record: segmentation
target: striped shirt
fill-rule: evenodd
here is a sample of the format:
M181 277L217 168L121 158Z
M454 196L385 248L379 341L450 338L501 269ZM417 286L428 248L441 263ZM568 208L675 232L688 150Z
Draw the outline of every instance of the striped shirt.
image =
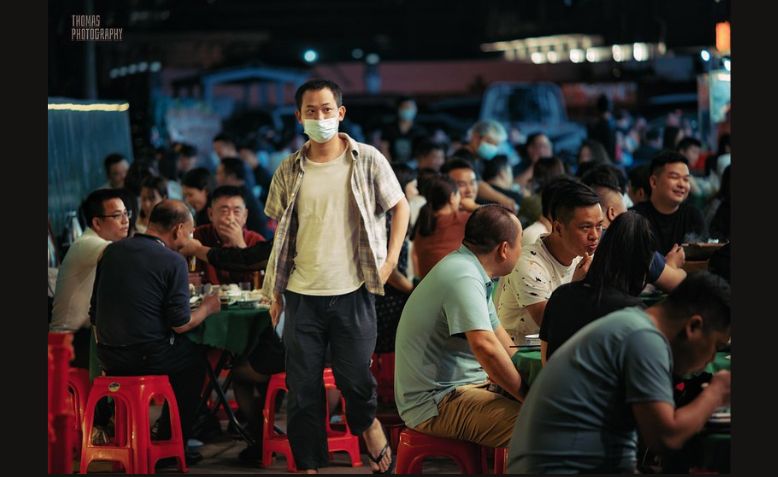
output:
M353 161L350 184L359 213L361 223L352 225L359 228L358 253L360 270L368 291L383 296L384 292L378 271L387 257L387 239L385 221L385 214L403 198L404 194L388 161L377 149L369 145L357 142L344 133L339 133L340 138L347 140L349 153ZM295 205L305 171L303 163L310 145L310 140L299 150L289 155L279 166L272 178L265 209L265 214L278 222L271 254L269 258L262 291L269 296L280 294L285 290L294 265L294 257L298 223Z

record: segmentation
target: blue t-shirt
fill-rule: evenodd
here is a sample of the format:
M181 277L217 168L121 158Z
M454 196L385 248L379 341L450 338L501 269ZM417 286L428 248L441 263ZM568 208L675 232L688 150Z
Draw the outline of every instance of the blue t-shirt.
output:
M667 402L673 405L672 352L666 337L656 328L645 311L635 306L614 312L587 325L559 348L533 383L517 418L509 451L509 473L597 473L632 472L636 466L637 432L631 404L643 402Z
M435 265L415 289L406 303L397 330L395 346L395 399L400 416L409 427L414 427L427 420L438 415L437 405L445 395L462 385L485 382L487 375L473 354L464 333L473 330L494 330L500 325L491 298L492 282L475 255L465 245L450 253Z
M90 314L92 322L97 326L97 341L101 344L111 346L126 346L168 339L172 332L171 328L181 326L189 322L190 315L187 261L182 255L166 247L161 240L147 234L136 234L132 237L120 240L107 246L97 268Z

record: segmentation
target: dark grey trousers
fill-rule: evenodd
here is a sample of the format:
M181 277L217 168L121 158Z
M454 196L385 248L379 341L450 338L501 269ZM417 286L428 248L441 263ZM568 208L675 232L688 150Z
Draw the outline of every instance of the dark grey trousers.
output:
M374 297L363 285L356 291L340 296L312 296L286 291L285 319L283 337L286 349L286 366L288 395L287 414L287 433L298 470L315 469L328 465L328 455L325 424L325 401L323 385L323 372L328 344L331 352L331 364L337 385L345 398L347 422L353 435L361 435L374 421L377 403L376 382L369 368L376 342L377 332Z

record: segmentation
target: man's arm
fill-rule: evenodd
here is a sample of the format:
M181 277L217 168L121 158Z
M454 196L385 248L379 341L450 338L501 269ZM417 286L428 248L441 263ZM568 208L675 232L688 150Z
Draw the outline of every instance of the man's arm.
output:
M658 451L666 449L680 449L687 440L701 430L715 409L729 402L731 376L729 371L719 371L713 377L710 383L695 400L685 406L675 409L671 403L658 401L632 404L632 408L638 428L647 446L653 450Z
M205 296L201 305L197 310L191 312L189 322L183 325L171 328L177 333L184 333L196 327L209 316L219 311L221 306L218 295L214 294L212 295Z
M404 293L409 294L413 291L413 286L412 282L395 267L392 271L387 281L387 284L400 291Z
M542 366L545 366L547 360L548 346L548 342L544 340L540 340L541 346L541 350L540 348L541 354L541 362Z
M670 292L680 284L687 276L686 271L681 268L675 268L667 264L666 264L658 279L654 283L654 285L665 292Z
M521 384L521 378L509 355L505 350L500 340L494 332L485 330L473 330L465 332L470 348L480 364L489 376L490 380L497 384L519 400L523 402L524 398L519 392Z
M525 307L533 321L538 325L536 326L541 326L545 309L548 302L548 300L544 300Z
M517 205L515 201L509 197L496 190L488 183L484 181L479 181L478 190L478 198L496 202L509 208L510 210L515 212L517 209Z
M505 350L508 355L511 356L517 351L517 348L511 348L514 344L510 336L505 330L501 324L495 330L495 334L500 343Z
M233 271L253 271L262 269L265 265L270 255L272 248L273 241L259 242L247 248L213 248L205 246L196 239L190 239L180 251L184 256L195 256L199 259L212 265L218 268Z
M379 275L383 284L385 284L391 273L397 265L402 244L405 238L409 221L410 210L409 205L404 195L394 206L391 210L393 214L386 260L379 271Z

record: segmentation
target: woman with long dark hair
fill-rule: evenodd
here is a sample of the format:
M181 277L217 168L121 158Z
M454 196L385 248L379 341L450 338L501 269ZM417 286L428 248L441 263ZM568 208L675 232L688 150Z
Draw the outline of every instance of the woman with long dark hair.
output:
M546 306L540 332L542 357L544 362L564 343L579 330L591 322L614 311L627 307L644 305L638 296L646 285L650 265L654 255L653 237L650 224L643 216L628 210L613 220L601 239L585 279L560 286L552 294Z
M427 201L420 211L412 233L413 247L414 253L418 258L419 269L415 273L422 278L428 273L430 269L446 255L460 247L464 236L465 225L471 213L459 210L461 198L458 186L454 180L447 176L442 176L433 180L426 188L425 195Z
M210 199L210 195L214 188L214 180L208 169L202 167L198 167L187 172L182 179L182 189L185 202L194 209L194 218L196 226L205 225L210 223L207 213L207 209Z
M141 183L140 192L140 211L138 219L136 222L136 232L145 233L147 229L151 212L155 205L163 200L168 198L168 190L167 181L164 177L158 176L146 177Z

